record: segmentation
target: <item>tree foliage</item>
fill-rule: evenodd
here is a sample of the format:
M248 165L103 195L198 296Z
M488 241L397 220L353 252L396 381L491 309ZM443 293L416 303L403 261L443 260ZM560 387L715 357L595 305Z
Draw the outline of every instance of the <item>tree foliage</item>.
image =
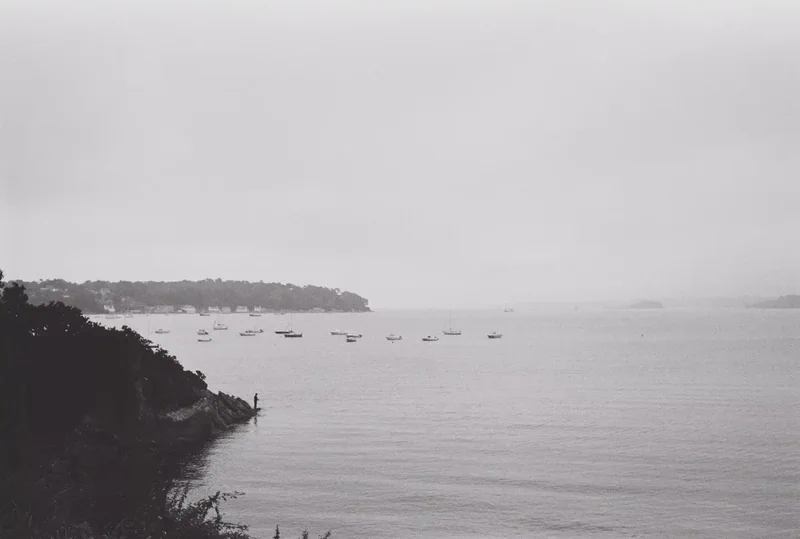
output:
M354 293L337 289L310 285L300 286L289 284L240 281L223 281L219 279L207 279L200 281L177 281L173 282L87 281L81 284L68 282L61 279L50 279L37 282L21 282L29 292L31 303L38 304L59 301L88 313L104 312L104 305L112 305L118 310L165 305L174 306L192 305L202 310L213 306L234 308L241 305L251 308L258 306L271 310L284 310L305 311L317 308L329 311L360 312L369 311L368 300Z
M206 391L203 373L186 371L173 357L128 328L112 329L88 321L77 308L56 301L37 306L30 303L24 286L18 283L4 284L0 270L0 537L35 539L54 537L120 539L167 537L194 539L246 539L245 527L223 521L219 503L232 496L219 493L187 505L185 492L174 490L174 469L152 423L165 411L195 403ZM58 282L60 288L70 283Z
M0 439L9 440L25 439L32 443L57 442L59 438L76 427L84 416L92 415L117 426L129 425L141 419L144 403L161 409L192 404L207 385L200 377L183 369L176 359L163 350L150 348L148 341L126 326L118 330L104 327L87 320L78 309L59 302L37 305L29 303L24 287L15 282L3 288L0 298L0 342L3 348L0 372Z

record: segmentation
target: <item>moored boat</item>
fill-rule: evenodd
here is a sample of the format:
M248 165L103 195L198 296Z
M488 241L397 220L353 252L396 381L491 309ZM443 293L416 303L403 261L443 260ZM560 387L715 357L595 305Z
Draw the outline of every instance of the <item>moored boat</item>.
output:
M162 329L160 328L154 331L155 334L166 334L170 333L170 330L166 329Z
M490 339L497 339L502 338L503 335L499 333L495 332L493 332L489 334L486 336Z
M298 333L291 331L293 332L286 333L285 332L284 337L289 338L302 338L303 336L303 334L302 333Z
M203 329L199 329L197 332L197 335L206 336L209 334L207 330Z
M452 328L452 315L450 311L449 318L449 328L443 331L444 336L445 335L452 336L459 336L462 334L461 330Z
M393 334L391 334L386 337L386 339L389 341L397 341L402 340L402 336L397 335Z
M337 329L338 330L334 330L330 331L330 334L334 336L343 336L347 335L347 332L342 331Z
M249 337L255 336L257 334L253 332L251 332L248 330L249 331L239 332L240 336Z
M273 331L277 334L287 336L294 334L293 327L293 318L290 313L290 321L286 328L285 329L277 330ZM302 336L302 333L298 335Z
M350 343L351 342L357 342L358 339L355 337L347 336L346 338L346 342Z
M435 342L439 340L439 338L435 336L431 336L429 335L427 336L422 338L422 341L429 342Z
M213 326L213 329L216 330L227 330L228 328L228 326L226 324L218 322L215 322Z
M196 340L199 342L210 342L213 340L209 337L201 337Z
M358 339L362 338L364 336L361 334L347 333L346 336L347 338L351 338Z

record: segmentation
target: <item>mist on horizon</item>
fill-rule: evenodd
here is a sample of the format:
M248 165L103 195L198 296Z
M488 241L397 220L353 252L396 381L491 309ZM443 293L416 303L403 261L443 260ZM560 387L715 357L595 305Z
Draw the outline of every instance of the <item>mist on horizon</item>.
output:
M745 1L686 6L609 1L600 6L574 2L417 2L380 6L362 1L199 4L172 2L118 3L76 2L67 9L58 3L11 1L0 8L0 265L7 279L127 280L244 279L339 287L367 297L372 307L482 307L534 301L600 301L674 297L769 296L800 292L800 211L800 62L800 4Z

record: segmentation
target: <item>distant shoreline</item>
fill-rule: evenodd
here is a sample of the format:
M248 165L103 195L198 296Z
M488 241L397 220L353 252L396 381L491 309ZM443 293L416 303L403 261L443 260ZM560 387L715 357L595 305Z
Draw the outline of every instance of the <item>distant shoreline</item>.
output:
M355 293L344 290L311 285L302 286L289 283L237 281L217 279L206 279L199 281L174 281L170 282L150 281L88 281L79 284L60 279L49 279L35 282L16 281L25 286L31 305L47 304L54 301L75 307L88 314L153 313L176 313L193 314L201 312L214 314L243 313L278 314L282 313L371 312L367 299Z

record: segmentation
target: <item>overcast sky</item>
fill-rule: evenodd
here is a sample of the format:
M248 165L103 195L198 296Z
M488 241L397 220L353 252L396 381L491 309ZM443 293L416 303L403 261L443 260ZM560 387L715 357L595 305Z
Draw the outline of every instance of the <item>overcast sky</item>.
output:
M315 284L352 290L369 298L373 307L486 306L526 300L594 300L800 292L800 2L728 2L410 1L120 2L55 2L4 0L0 6L0 266L9 278L169 280L213 277Z

